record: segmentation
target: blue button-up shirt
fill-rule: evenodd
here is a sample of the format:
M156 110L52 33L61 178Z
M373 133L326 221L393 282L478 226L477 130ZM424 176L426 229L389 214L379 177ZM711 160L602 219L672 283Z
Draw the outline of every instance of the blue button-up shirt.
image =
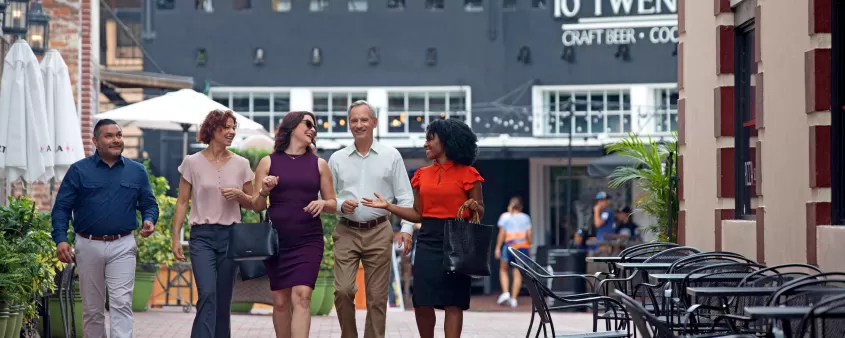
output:
M72 217L75 232L98 236L115 235L133 231L138 227L136 210L141 211L143 221L157 222L159 214L158 206L152 190L146 169L142 164L122 157L111 167L96 153L71 165L60 186L52 212L52 238L57 243L66 242L69 221Z

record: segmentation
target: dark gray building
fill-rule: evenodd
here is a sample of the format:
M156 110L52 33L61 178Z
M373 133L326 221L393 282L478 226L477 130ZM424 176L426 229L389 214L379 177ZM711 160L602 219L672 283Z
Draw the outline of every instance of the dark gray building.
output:
M536 221L535 246L558 241L562 195L565 191L567 144L571 132L574 157L574 195L581 200L576 215L581 220L581 209L589 210L596 189L607 190L604 179L587 178L583 169L590 159L604 154L602 146L631 132L662 137L677 129L677 0L247 0L221 1L147 0L143 5L142 41L146 53L145 70L193 77L196 90L208 93L213 99L265 125L271 132L282 115L290 110L308 110L317 113L320 139L327 152L352 142L345 122L347 105L357 99L367 99L379 109L379 139L404 151L410 169L422 165L420 149L426 122L436 118L463 118L480 136L479 170L486 176L485 197L489 196L487 222L494 223L511 195L520 195L529 202L529 211Z

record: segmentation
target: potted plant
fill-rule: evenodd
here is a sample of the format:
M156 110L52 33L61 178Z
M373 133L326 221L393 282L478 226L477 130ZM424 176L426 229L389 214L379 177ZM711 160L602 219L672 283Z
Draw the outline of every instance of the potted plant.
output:
M667 174L664 165L671 153L673 157L677 156L677 135L673 133L673 137L671 141L664 143L659 143L649 137L646 142L638 136L632 134L628 137L606 147L609 152L632 159L638 164L634 166L622 166L615 169L609 177L609 187L615 188L630 182L638 185L644 193L636 198L635 204L636 208L656 218L658 224L642 227L642 232L656 232L656 240L663 241L674 241L668 237L670 225L673 229L672 233L677 235L678 205L678 197L670 181L676 174L674 169ZM668 223L671 215L672 225ZM670 198L672 209L669 210Z
M0 206L0 258L0 294L0 312L9 317L5 319L5 335L17 337L23 327L29 331L32 327L32 323L36 316L36 310L39 296L55 290L54 278L57 269L62 266L56 256L55 247L50 234L51 230L50 215L39 211L35 202L27 197L9 198L8 206Z

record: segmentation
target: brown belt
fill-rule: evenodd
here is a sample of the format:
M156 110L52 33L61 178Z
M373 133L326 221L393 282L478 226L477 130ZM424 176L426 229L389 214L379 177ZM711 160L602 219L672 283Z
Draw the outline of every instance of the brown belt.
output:
M382 216L375 219L364 222L358 222L349 220L345 218L340 218L340 223L353 228L364 229L369 229L373 228L382 223L387 222L389 216Z
M124 233L115 235L97 236L84 233L77 233L76 236L77 236L91 240L102 241L114 241L119 239L125 237L131 236L131 232L128 232Z

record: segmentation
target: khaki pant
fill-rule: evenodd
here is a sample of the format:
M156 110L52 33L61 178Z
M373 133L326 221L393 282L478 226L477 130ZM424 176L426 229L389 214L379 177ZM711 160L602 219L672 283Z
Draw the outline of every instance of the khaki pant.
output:
M133 326L132 297L134 288L137 250L134 236L127 236L114 241L103 241L91 240L77 236L75 244L75 251L83 309L83 333L85 338L114 338L133 337ZM106 334L105 319L105 304L106 290L108 290L109 301L110 335Z
M347 226L341 222L337 224L333 235L335 264L334 269L335 283L335 304L343 338L358 337L355 314L356 310L354 301L358 288L356 280L359 263L364 266L367 313L364 334L364 338L383 338L385 334L385 326L390 276L391 253L393 242L393 231L388 221L369 229L360 229Z

